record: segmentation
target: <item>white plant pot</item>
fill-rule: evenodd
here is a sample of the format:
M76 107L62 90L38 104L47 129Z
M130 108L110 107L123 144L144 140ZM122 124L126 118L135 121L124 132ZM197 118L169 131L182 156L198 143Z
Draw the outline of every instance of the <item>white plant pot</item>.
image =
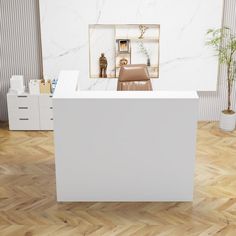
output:
M222 129L224 131L233 131L235 129L236 123L236 113L232 114L227 114L223 113L223 111L221 112L220 121L220 125L219 123L220 129Z

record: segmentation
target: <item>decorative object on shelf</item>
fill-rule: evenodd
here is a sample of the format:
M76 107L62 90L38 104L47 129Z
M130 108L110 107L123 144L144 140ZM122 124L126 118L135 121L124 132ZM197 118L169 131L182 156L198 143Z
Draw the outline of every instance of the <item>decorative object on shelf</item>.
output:
M128 59L124 58L123 57L120 61L119 65L122 66L129 64L128 63Z
M147 60L147 66L151 66L150 57L149 53L145 46L144 45L143 38L144 40L144 35L149 28L150 27L148 27L144 25L139 25L140 35L139 37L140 41L139 42L140 52L146 56Z
M50 94L51 92L51 82L50 80L46 80L42 79L40 82L40 93L43 94Z
M117 40L118 46L118 52L121 53L130 53L130 40L128 39L119 39Z
M121 67L125 65L131 64L131 54L129 53L125 54L121 53L123 54L119 54L117 51L116 58L116 76L118 77L120 70Z
M144 43L142 39L139 41L139 45L140 51L141 53L146 56L147 60L147 66L151 66L150 56L148 51L144 45Z
M29 89L29 93L32 94L40 94L40 80L33 79L35 80L30 80L28 84Z
M101 53L101 57L99 59L100 72L99 77L102 78L107 78L107 64L108 66L107 60L104 53Z
M51 87L52 93L54 93L58 80L59 79L53 79L51 82Z
M120 71L120 67L127 65L131 63L131 41L128 39L117 39L116 42L116 77L118 77Z
M148 27L144 25L139 25L140 33L139 39L143 39L144 37L144 35L149 27Z
M212 46L216 51L219 58L220 64L225 65L227 69L227 108L221 112L220 121L220 128L225 131L232 131L235 129L236 119L236 114L232 107L232 100L236 76L236 62L235 58L236 52L236 35L233 34L230 28L225 27L218 29L209 29L207 34L210 38L207 41L207 45Z
M12 77L10 79L10 87L9 92L16 93L16 94L20 94L24 93L25 89L24 83L24 79L23 75L12 75Z

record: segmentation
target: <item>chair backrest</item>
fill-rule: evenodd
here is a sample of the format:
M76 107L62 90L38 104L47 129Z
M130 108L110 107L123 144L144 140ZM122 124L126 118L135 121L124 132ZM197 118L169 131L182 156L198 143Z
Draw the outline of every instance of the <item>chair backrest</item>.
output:
M121 67L118 81L117 90L120 91L145 91L152 90L152 87L148 71L147 66L143 64L134 64L130 65L126 65Z

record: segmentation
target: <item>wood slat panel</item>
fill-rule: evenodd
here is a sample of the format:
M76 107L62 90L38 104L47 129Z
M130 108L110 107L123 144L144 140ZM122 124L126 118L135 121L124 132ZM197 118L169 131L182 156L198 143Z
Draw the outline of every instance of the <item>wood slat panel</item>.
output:
M30 79L39 79L42 75L42 65L41 44L40 33L39 10L38 1L34 0L0 0L0 55L0 120L7 120L7 111L6 94L9 88L9 80L12 75L17 74L24 75L26 82Z

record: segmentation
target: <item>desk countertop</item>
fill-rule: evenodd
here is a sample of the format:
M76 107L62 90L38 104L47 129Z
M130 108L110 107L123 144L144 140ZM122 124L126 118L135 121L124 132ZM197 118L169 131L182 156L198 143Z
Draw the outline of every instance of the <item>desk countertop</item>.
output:
M122 99L161 99L198 99L197 91L93 91L91 90L87 91L79 90L78 82L79 80L79 72L75 71L64 71L60 73L60 74L56 89L53 98L56 99L77 99L75 98L82 99Z

